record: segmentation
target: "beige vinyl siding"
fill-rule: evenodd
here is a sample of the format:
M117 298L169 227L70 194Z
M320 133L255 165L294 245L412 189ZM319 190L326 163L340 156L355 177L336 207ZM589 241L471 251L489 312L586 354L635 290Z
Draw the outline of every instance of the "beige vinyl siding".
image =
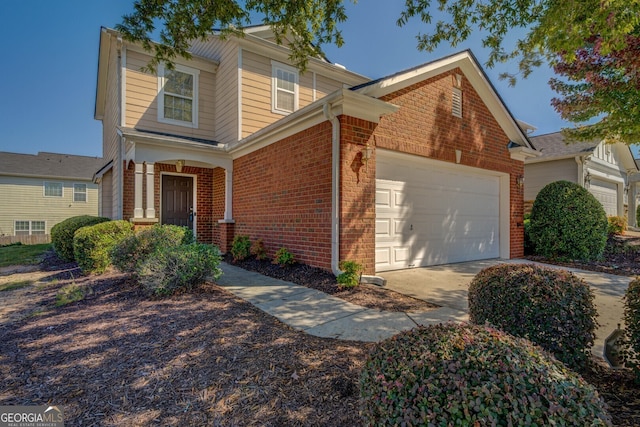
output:
M99 188L99 198L98 202L99 206L99 215L108 217L113 218L113 202L114 204L113 195L113 172L114 171L110 170L103 175L101 184Z
M118 51L115 43L112 42L110 56L111 60L108 67L106 103L104 117L102 121L103 127L103 157L105 165L112 160L114 161L114 173L109 174L109 177L103 177L103 185L110 185L104 183L107 179L111 180L110 186L115 190L111 192L112 201L107 204L109 210L103 210L103 215L112 218L118 218L120 214L117 210L119 196L116 177L121 173L122 167L117 161L118 151L120 148L120 137L117 132L117 129L120 125L120 88L119 84L120 72L120 64L118 60Z
M237 40L231 37L224 41L216 37L212 37L205 41L197 41L193 43L190 50L195 55L211 59L220 62L216 76L215 97L214 101L216 116L214 140L224 143L230 143L238 140L238 62L239 50Z
M144 130L156 131L179 135L209 139L213 139L215 131L215 74L200 69L198 89L198 128L192 128L162 123L158 123L158 80L156 75L140 71L150 59L147 55L134 51L127 51L126 76L126 127L136 128Z
M3 202L3 208L0 212L0 235L14 235L14 224L16 220L23 221L46 221L46 234L49 234L52 226L70 217L81 215L98 215L98 186L88 181L76 180L62 180L55 178L36 178L0 176L0 198ZM63 197L44 197L44 181L51 182L63 182ZM73 202L73 187L74 183L78 184L83 183L87 185L87 202Z
M316 99L319 99L343 87L343 84L340 82L321 75L316 75Z
M525 175L524 201L534 200L541 189L548 184L555 181L564 180L576 183L577 181L578 166L574 158L569 159L529 164L525 165Z

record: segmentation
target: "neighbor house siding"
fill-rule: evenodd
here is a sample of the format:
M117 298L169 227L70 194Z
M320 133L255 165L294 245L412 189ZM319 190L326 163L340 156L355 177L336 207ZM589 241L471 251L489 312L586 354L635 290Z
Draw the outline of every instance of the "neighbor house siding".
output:
M548 184L555 181L564 180L577 183L578 166L574 158L560 160L538 163L527 164L524 170L525 183L524 200L529 201L534 201L540 190Z
M329 122L324 122L235 160L233 180L233 211L236 235L247 235L253 240L262 239L271 258L280 247L286 247L299 262L329 270L331 258L331 139L332 129Z
M46 221L46 234L50 233L51 227L67 218L80 215L98 215L98 186L90 182L81 180L64 180L57 178L37 178L0 176L0 199L4 205L0 213L0 235L14 235L14 224L15 220ZM63 197L44 197L44 181L51 182L63 182ZM73 183L87 185L87 202L73 202Z
M126 63L126 117L125 126L138 129L206 139L213 139L215 131L214 125L215 121L215 76L213 72L200 69L198 88L198 128L193 128L168 124L158 122L158 75L142 71L150 59L147 55L134 51L128 51ZM196 68L188 63L183 64Z

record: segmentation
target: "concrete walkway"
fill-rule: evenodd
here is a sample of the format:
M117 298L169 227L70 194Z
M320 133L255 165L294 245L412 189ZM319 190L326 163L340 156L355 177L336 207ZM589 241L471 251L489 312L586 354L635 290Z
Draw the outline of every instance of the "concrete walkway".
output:
M381 274L387 281L386 288L440 305L439 309L417 312L389 312L366 308L306 287L268 277L223 263L221 267L224 273L217 283L237 296L295 328L317 336L371 342L379 341L416 326L434 324L450 321L468 321L467 287L470 282L481 269L501 263L528 263L528 260L485 260L464 263L386 272ZM594 291L600 326L596 333L597 338L592 354L602 356L604 340L622 321L623 306L622 299L631 278L582 270L568 269L589 283ZM545 266L556 268L564 268L550 265Z

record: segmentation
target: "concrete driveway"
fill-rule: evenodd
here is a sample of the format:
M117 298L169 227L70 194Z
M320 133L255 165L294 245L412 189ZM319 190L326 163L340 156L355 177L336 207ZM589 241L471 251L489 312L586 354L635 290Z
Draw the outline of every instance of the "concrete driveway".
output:
M468 286L475 275L484 268L502 263L532 263L527 260L504 260L494 259L403 270L378 273L387 280L386 287L395 291L443 306L468 311L468 301L467 294ZM615 330L618 324L622 324L623 308L622 298L632 278L630 277L566 268L545 264L536 263L548 267L569 270L587 282L592 287L595 297L595 303L599 314L598 321L600 326L596 332L596 341L592 350L594 355L602 356L604 348L604 339Z

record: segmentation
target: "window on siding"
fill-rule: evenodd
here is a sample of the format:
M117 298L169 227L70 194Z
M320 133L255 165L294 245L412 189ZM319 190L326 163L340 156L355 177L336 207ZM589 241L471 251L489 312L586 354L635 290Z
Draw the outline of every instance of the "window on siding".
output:
M198 71L187 67L176 65L174 70L170 70L163 67L159 67L159 86L158 119L160 122L191 127L197 127L198 107L197 103L198 83Z
M45 182L44 185L44 196L47 197L63 197L63 183L59 182Z
M462 118L463 114L462 97L462 91L457 88L452 88L452 115L456 117Z
M287 114L295 111L298 107L298 70L283 64L272 63L272 108L275 113Z
M74 193L73 198L74 202L86 202L87 200L87 185L85 184L75 184L73 185Z
M46 228L45 221L36 221L20 220L16 220L14 227L14 235L26 235L41 234L45 234Z

